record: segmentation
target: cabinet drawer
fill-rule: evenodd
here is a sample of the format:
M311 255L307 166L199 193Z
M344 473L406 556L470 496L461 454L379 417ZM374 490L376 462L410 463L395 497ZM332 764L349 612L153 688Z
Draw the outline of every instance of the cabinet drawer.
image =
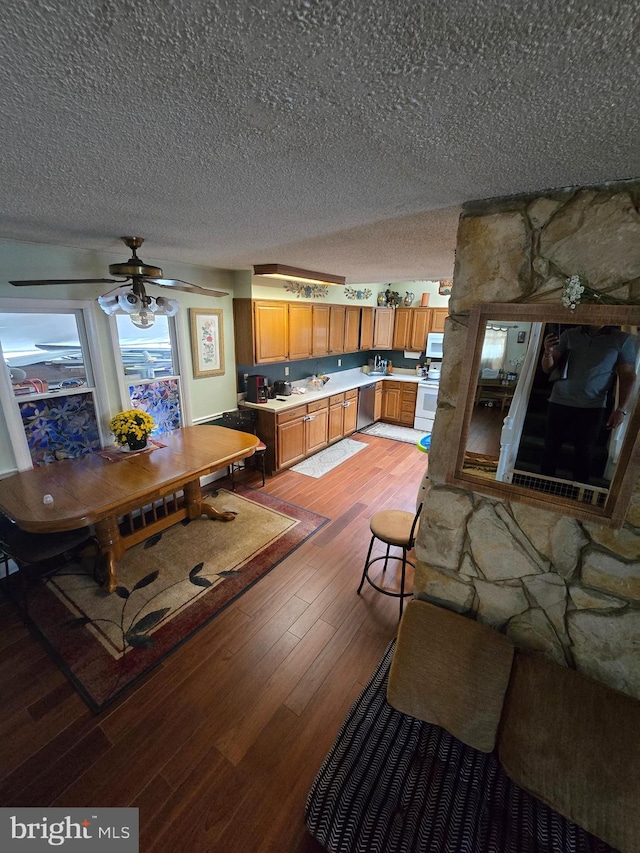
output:
M307 407L307 412L312 413L317 412L322 410L328 408L328 400L326 397L325 399L316 401L308 404Z
M344 395L346 401L347 400L352 400L357 398L358 396L358 390L357 388L346 391Z
M341 392L341 394L332 395L329 399L329 405L332 406L344 402L345 394Z
M389 390L402 391L405 389L405 384L399 381L385 380L383 386L385 390Z
M277 424L284 424L305 416L306 412L306 406L300 406L285 412L282 412L277 415Z

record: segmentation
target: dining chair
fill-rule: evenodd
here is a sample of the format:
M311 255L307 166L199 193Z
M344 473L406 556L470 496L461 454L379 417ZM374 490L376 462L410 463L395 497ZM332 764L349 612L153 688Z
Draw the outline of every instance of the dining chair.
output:
M14 562L18 570L15 580L20 586L23 610L26 615L28 608L28 587L30 582L36 578L46 578L55 574L65 567L72 556L78 556L83 547L94 540L89 527L55 533L40 534L23 531L5 515L0 512L0 561L4 564L6 585L10 589L10 560Z
M402 616L404 598L414 595L412 591L405 592L406 572L407 564L415 569L415 563L408 559L408 553L413 549L419 525L419 520L422 508L421 502L415 514L402 510L383 510L376 513L370 518L370 528L372 535L357 595L361 593L365 580L376 590L385 595L399 598L400 619ZM399 590L382 587L372 580L369 573L371 566L380 561L384 561L382 572L384 579L389 560L398 560L401 564L401 577ZM376 539L386 545L386 553L371 559L372 552ZM401 555L394 555L389 552L392 547L401 548Z
M240 409L222 413L222 420L225 427L246 433L257 434L257 413L251 409ZM235 472L254 465L259 468L262 478L262 486L265 486L265 462L266 446L261 440L253 455L228 466L228 471L232 487L235 491Z

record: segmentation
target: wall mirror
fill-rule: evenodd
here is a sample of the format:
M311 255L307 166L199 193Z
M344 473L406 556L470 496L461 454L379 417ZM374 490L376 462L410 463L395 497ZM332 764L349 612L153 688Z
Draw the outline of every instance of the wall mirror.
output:
M456 454L447 478L448 482L470 490L532 504L545 509L614 526L621 526L640 470L640 406L638 399L640 352L640 306L580 305L573 310L550 304L479 303L471 313L455 421ZM585 451L584 428L567 430L551 455L550 446L558 421L549 421L549 399L557 382L555 397L586 384L589 396L597 385L605 412L578 413L577 421L593 420L592 437ZM619 366L624 361L627 378L632 371L630 396L625 406L627 414L617 428L607 428L610 413L618 406L620 389ZM554 369L546 374L541 364L546 335L563 336ZM615 346L624 353L617 358L610 353ZM565 409L554 408L564 417Z

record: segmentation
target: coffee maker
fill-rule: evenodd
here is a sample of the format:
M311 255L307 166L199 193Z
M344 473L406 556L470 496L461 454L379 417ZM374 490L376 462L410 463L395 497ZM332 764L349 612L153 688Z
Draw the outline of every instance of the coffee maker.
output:
M268 378L263 375L249 375L246 380L246 398L247 402L258 403L268 403Z

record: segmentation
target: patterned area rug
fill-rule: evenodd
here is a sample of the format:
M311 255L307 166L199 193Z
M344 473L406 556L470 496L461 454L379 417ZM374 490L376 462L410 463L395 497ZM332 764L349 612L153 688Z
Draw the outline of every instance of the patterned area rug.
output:
M334 445L329 447L290 469L295 472L318 479L361 450L365 449L367 444L349 439L344 439Z
M235 493L222 490L206 499L219 509L238 513L234 520L226 523L205 518L179 523L127 551L118 564L118 588L111 595L95 583L86 566L71 566L29 592L29 618L50 652L92 709L99 712L265 575L329 520L323 517L269 495L238 485Z
M362 433L373 435L380 437L412 444L416 444L429 433L422 430L416 430L412 428L377 422L361 430Z

